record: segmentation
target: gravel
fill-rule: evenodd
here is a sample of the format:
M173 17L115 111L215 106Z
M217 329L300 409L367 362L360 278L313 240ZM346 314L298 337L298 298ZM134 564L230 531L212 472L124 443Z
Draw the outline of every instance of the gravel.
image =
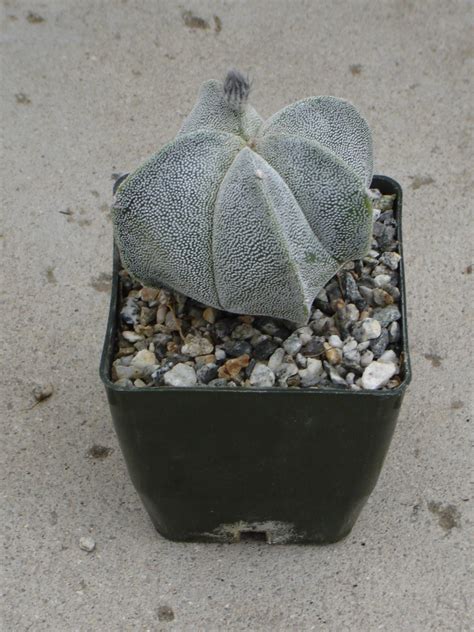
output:
M394 196L385 196L375 191L373 237L370 251L364 259L346 263L315 299L308 324L297 328L294 324L265 316L237 315L206 306L165 288L148 288L134 282L125 270L120 271L122 298L118 343L112 369L112 379L116 385L125 388L160 387L164 386L213 388L226 387L261 388L334 388L354 390L392 389L402 382L401 342L402 338L399 279L400 258L396 236L397 226L393 211Z

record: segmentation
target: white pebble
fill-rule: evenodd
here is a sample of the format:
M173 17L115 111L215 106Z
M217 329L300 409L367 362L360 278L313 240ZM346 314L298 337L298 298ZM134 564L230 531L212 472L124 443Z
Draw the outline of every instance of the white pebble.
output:
M127 330L122 332L122 334L123 338L129 342L134 343L140 340L144 340L144 336L136 333L136 332Z
M391 377L397 372L397 366L390 362L372 361L365 369L361 379L362 385L363 388L369 390L375 390L382 387L387 384Z
M342 341L338 335L330 335L328 339L329 344L334 348L342 349L343 345Z
M166 385L176 387L191 387L196 385L197 380L195 370L189 365L182 363L178 363L164 375L164 381Z
M360 363L361 367L365 368L366 367L373 361L374 356L372 352L373 351L367 350L361 355L360 359Z
M384 274L378 274L374 279L375 285L380 288L382 288L387 285L390 285L391 279L392 278L388 275Z
M312 329L308 326L303 326L305 327L301 327L297 330L299 337L299 338L302 344L303 345L307 344L312 338L313 337L313 333Z
M312 386L316 384L320 381L321 376L323 372L323 366L321 361L317 359L311 358L307 358L307 368L299 370L299 374L301 379L301 386L306 387Z
M217 361L225 360L226 356L226 352L221 348L220 347L216 347L214 351L214 354Z
M143 349L136 354L131 361L131 365L140 368L146 367L152 365L156 365L157 361L155 354L147 349Z
M257 363L254 368L250 376L249 382L253 386L260 387L264 388L273 386L275 382L275 376L272 370L265 364L261 363Z
M274 352L270 357L268 361L268 367L273 371L277 370L280 365L282 364L284 356L285 356L285 350L282 348L277 348Z

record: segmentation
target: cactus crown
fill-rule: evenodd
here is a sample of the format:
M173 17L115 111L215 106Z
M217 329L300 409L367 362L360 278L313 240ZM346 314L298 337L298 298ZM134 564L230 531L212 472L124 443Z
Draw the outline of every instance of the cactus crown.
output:
M170 287L201 302L227 311L282 318L301 324L307 322L314 297L345 262L365 255L369 248L372 226L372 207L366 192L372 177L372 141L367 124L350 102L330 96L305 98L281 110L264 122L248 102L250 82L240 73L232 69L223 82L209 81L203 84L198 100L175 139L119 184L113 208L114 232L124 266L145 285Z

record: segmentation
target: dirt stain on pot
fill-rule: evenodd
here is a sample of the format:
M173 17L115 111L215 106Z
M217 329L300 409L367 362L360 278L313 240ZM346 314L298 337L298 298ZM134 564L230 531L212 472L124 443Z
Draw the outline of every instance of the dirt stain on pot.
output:
M472 274L473 267L471 263L470 265L467 266L463 272L463 274L467 274L468 275Z
M419 189L420 187L429 185L434 183L435 181L432 177L428 176L424 176L416 175L414 176L410 176L412 179L411 188L415 190Z
M183 21L186 26L192 29L200 29L205 30L210 28L209 23L204 19L194 14L190 11L184 11L182 14Z
M451 409L454 410L458 410L463 408L464 406L464 402L460 400L453 400L451 404Z
M428 501L427 505L430 512L438 518L438 523L442 529L448 532L455 527L460 528L460 522L461 514L455 505L451 504L442 505L442 503L433 501Z
M425 359L431 361L433 367L438 368L440 367L442 363L442 357L436 354L427 353L429 354L424 354Z
M111 274L107 273L101 273L100 275L92 279L90 284L96 291L103 292L109 292L111 284L112 278Z
M162 621L169 622L173 621L175 617L173 609L170 606L166 605L162 605L158 607L158 611L157 612L159 621Z
M112 448L104 446L98 444L94 444L87 452L87 456L90 458L102 460L106 458L112 454L113 450Z

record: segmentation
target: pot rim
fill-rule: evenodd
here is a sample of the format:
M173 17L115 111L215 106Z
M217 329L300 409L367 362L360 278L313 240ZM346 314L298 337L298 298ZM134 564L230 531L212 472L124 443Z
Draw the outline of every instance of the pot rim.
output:
M381 175L374 175L371 186L386 194L396 193L397 234L399 245L398 250L401 257L399 266L400 280L400 301L402 345L401 355L404 378L400 385L395 388L387 390L374 390L362 389L358 391L333 387L312 388L268 387L263 388L253 387L246 388L225 386L221 387L208 387L207 385L188 387L155 386L133 387L133 388L117 385L110 379L110 374L117 330L117 312L119 293L119 272L122 266L117 245L113 242L113 272L109 311L106 333L100 363L100 377L107 389L119 392L137 393L150 392L156 393L169 392L215 393L252 394L271 395L296 394L308 396L336 395L347 396L367 396L385 398L399 397L404 392L411 381L412 376L408 345L406 303L405 278L402 233L402 189L399 183L390 177Z

